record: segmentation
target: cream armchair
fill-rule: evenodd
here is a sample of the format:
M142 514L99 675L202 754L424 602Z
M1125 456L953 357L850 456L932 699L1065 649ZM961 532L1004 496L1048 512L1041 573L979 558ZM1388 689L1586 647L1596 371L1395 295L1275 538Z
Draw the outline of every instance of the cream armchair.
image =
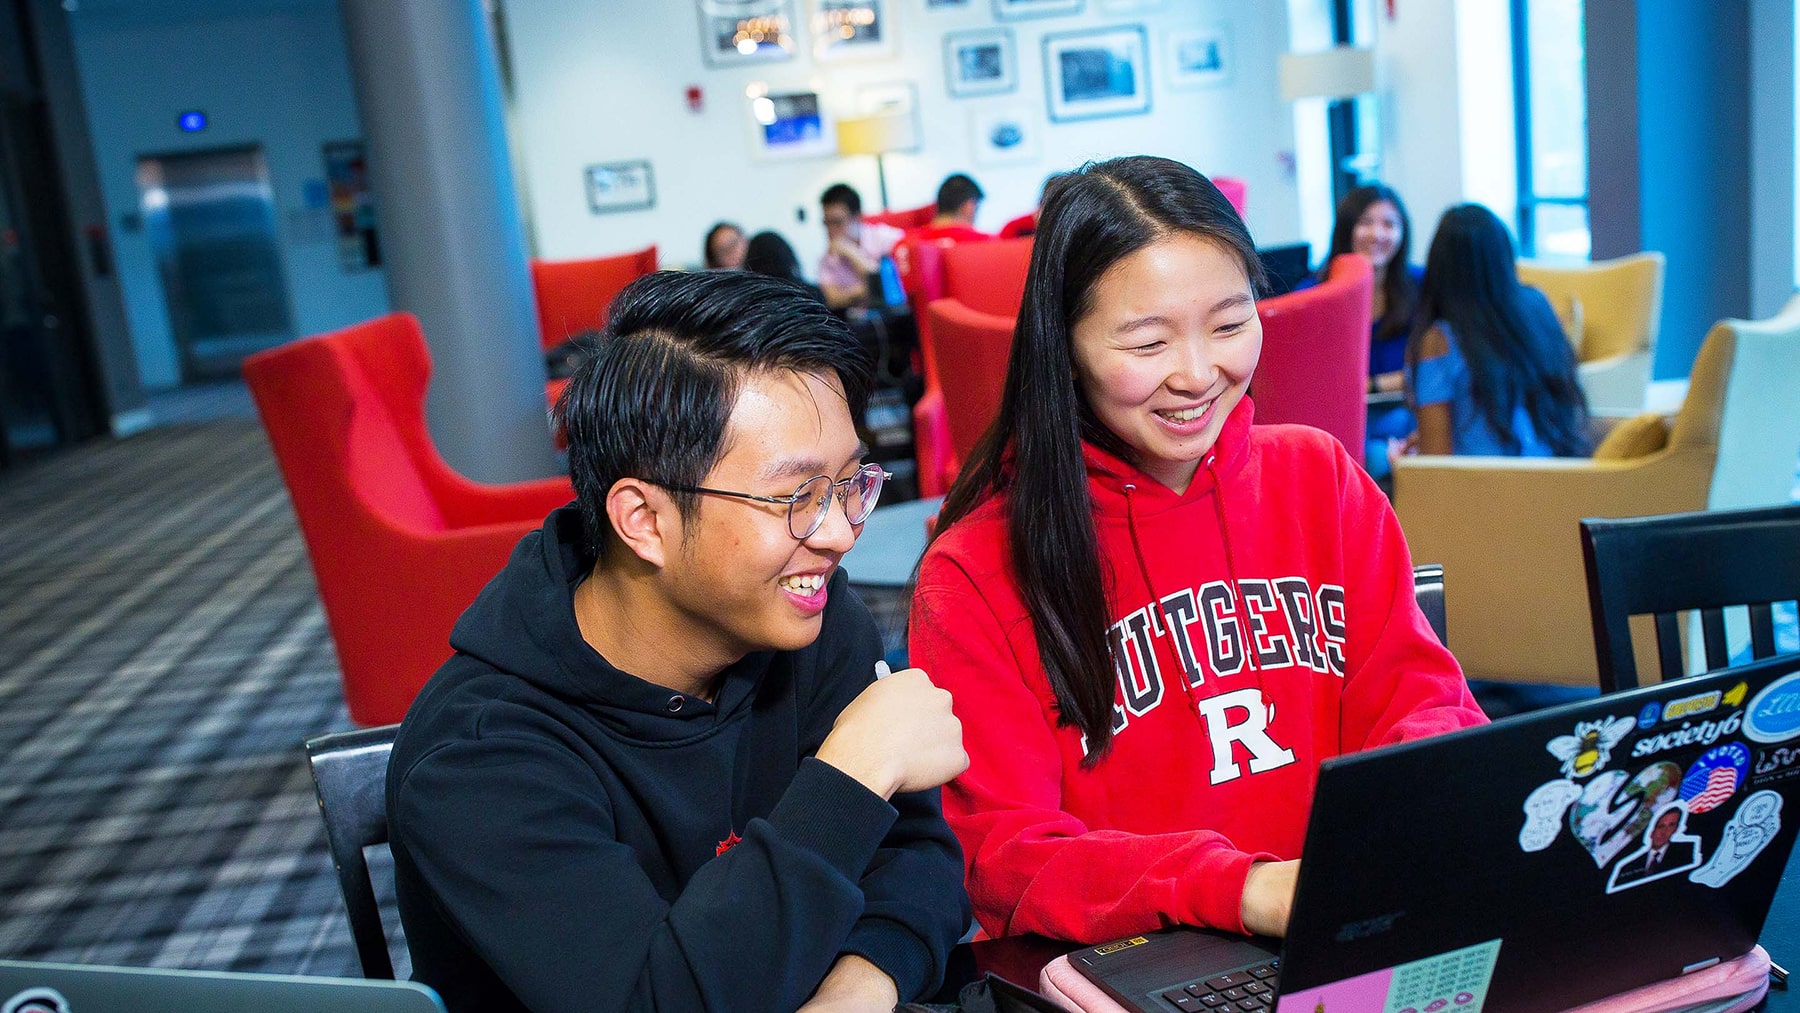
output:
M1647 252L1586 264L1566 265L1527 260L1517 261L1519 281L1544 291L1578 354L1579 378L1594 415L1631 416L1642 410L1660 323L1665 259L1661 253Z
M1599 685L1578 526L1580 518L1639 516L1706 509L1713 499L1715 472L1726 473L1721 457L1721 419L1730 418L1733 437L1725 452L1737 454L1740 439L1755 447L1743 471L1774 469L1791 489L1800 433L1800 305L1800 299L1767 322L1723 321L1712 328L1695 361L1686 400L1662 447L1629 459L1532 459L1466 456L1421 456L1402 459L1395 468L1395 504L1414 560L1444 565L1448 622L1454 651L1470 678L1595 686ZM1772 452L1760 448L1773 439L1783 446Z

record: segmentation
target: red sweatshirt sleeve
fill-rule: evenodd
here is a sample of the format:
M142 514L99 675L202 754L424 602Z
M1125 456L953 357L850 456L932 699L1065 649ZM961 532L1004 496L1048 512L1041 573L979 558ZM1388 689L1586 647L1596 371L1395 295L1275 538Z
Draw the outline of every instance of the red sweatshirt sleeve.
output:
M1485 723L1487 719L1472 696L1458 662L1437 638L1417 603L1410 554L1392 506L1368 476L1338 446L1337 455L1341 502L1339 511L1346 571L1347 671L1340 712L1341 747L1348 752L1411 740Z
M991 605L958 562L934 550L923 563L911 613L911 661L952 694L970 761L969 769L944 789L945 813L964 850L967 889L984 930L996 936L1031 932L1066 940L1095 942L1178 924L1207 926L1242 932L1241 896L1250 864L1276 856L1241 852L1220 834L1207 831L1145 835L1091 828L1061 808L1063 758L1045 710L1025 679L1042 679L1033 649L1026 673Z

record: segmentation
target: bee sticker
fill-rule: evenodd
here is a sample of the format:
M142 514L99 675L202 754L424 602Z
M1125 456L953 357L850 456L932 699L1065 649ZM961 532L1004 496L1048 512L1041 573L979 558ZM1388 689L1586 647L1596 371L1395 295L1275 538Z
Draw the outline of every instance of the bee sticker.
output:
M1546 745L1547 751L1562 761L1561 771L1568 777L1583 778L1602 770L1610 759L1611 751L1636 725L1637 721L1632 717L1616 718L1610 716L1594 721L1577 722L1572 735L1557 736Z

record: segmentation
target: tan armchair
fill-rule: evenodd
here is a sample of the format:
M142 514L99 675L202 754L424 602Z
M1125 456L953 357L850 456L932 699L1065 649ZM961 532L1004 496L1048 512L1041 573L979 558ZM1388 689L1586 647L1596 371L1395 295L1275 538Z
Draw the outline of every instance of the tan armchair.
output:
M1660 323L1665 259L1661 253L1647 252L1587 264L1567 265L1528 260L1517 261L1519 281L1544 291L1577 352L1580 380L1594 415L1629 416L1642 410Z
M1448 627L1454 631L1454 651L1469 678L1599 686L1578 524L1580 518L1638 516L1705 509L1717 455L1722 400L1733 365L1737 334L1731 321L1714 326L1696 359L1686 400L1663 447L1636 458L1600 460L1451 456L1420 456L1401 459L1395 469L1395 505L1414 560L1444 565Z

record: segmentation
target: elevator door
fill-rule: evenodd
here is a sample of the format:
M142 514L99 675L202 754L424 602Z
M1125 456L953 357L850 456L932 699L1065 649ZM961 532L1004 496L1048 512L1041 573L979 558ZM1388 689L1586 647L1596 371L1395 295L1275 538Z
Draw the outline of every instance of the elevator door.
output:
M145 229L157 260L184 381L236 376L243 357L285 342L294 336L276 235L272 193L260 146L142 157L137 172Z

